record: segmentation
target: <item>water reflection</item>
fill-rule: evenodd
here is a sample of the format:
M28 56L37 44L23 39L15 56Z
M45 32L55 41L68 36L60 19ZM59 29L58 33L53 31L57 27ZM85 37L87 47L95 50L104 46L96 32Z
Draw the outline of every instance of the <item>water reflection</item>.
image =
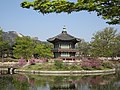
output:
M95 76L49 76L33 75L20 74L8 75L0 75L0 90L120 90L120 76L118 72L117 74L109 75L103 75L99 76L101 75Z

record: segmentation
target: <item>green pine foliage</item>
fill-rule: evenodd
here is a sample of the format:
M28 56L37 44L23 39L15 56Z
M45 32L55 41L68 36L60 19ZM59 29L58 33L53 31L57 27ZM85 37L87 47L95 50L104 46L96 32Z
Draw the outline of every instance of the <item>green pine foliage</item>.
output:
M19 58L23 57L23 58L27 59L27 60L31 58L33 53L34 48L34 44L31 38L29 37L23 36L25 37L20 37L16 38L16 43L14 49L13 47L14 50L13 51L14 57Z
M50 45L39 43L38 42L35 46L34 50L33 54L34 52L34 56L35 55L39 58L49 58L53 56L52 51L51 53L52 46Z
M26 59L27 60L28 60L33 57L38 58L47 58L52 57L51 46L50 46L46 44L41 43L34 40L27 36L23 36L25 37L20 37L16 38L16 43L13 48L13 53L15 58L21 58L22 57Z
M4 40L3 35L3 30L0 26L0 56L2 59L2 61L4 57L9 55L10 47L9 42Z

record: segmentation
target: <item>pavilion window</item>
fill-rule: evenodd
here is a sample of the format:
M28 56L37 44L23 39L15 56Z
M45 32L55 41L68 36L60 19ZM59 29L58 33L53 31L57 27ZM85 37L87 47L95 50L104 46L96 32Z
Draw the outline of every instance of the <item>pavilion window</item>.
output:
M69 49L70 47L70 45L68 44L62 43L60 48L63 49Z
M64 52L60 54L62 55L60 56L65 57L70 57L70 54L68 52Z

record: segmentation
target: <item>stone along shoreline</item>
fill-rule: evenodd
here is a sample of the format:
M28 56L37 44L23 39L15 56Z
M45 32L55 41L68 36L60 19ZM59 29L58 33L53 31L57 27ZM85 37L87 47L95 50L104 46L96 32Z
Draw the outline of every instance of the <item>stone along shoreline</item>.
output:
M61 74L59 75L64 74L71 75L78 74L76 75L88 74L92 75L93 74L99 74L97 75L102 74L114 74L115 73L115 69L101 70L87 70L73 71L48 71L34 70L23 70L17 69L16 68L15 73L21 73L34 74L38 74L42 75L46 74L51 75L57 75Z

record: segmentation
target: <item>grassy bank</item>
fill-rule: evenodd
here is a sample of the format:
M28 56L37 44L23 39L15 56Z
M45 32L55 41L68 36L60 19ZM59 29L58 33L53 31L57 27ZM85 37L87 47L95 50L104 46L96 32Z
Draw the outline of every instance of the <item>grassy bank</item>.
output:
M82 70L103 70L112 69L113 68L111 64L110 66L110 63L102 63L102 65L98 67L97 65L97 67L93 66L94 67L88 66L83 66L80 64L69 64L57 62L58 63L54 62L56 63L49 63L45 62L47 63L38 63L31 65L26 66L22 68L19 69L28 70L35 70L50 71L67 71Z

